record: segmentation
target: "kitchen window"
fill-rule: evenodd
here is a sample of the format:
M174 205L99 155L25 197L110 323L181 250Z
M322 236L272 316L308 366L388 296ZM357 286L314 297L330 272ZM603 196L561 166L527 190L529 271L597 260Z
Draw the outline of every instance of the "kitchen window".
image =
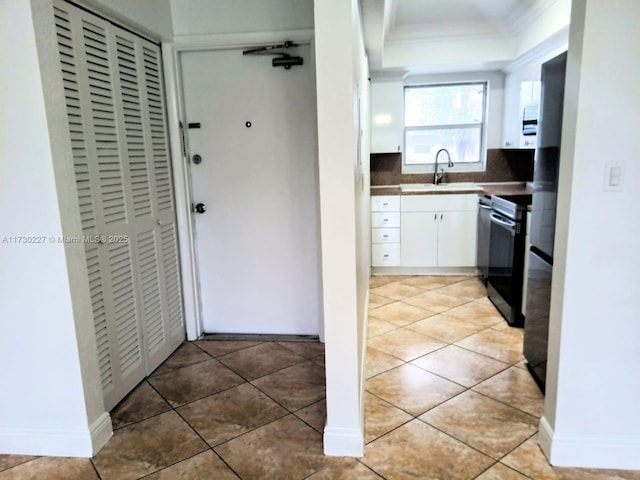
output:
M404 139L405 145L403 167L403 173L421 173L434 171L436 152L445 147L449 152L456 171L475 171L484 169L485 151L484 145L486 110L487 82L475 82L409 86L404 88L404 104L405 118Z

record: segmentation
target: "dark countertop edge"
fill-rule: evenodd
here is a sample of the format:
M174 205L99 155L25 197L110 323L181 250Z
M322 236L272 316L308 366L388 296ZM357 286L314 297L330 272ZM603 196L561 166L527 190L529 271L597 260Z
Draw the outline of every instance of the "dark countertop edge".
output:
M389 195L400 195L402 194L401 190L399 186L372 186L370 189L372 196Z
M500 182L496 183L478 183L477 185L483 188L483 191L471 190L456 190L413 192L402 192L399 186L393 185L375 186L371 186L370 190L372 196L390 195L438 195L461 194L480 194L489 195L528 194L532 193L532 187L531 182Z

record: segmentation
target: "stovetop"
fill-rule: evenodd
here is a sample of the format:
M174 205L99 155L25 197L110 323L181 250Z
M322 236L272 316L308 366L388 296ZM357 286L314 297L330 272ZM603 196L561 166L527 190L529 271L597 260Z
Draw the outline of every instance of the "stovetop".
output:
M531 204L532 198L532 194L522 194L518 195L496 195L492 196L492 209L497 212L513 220L521 220L523 216L523 212L526 210L527 206Z
M525 206L531 205L532 201L532 194L516 194L512 195L509 194L505 195L495 195L491 198L499 197L512 203L519 205Z

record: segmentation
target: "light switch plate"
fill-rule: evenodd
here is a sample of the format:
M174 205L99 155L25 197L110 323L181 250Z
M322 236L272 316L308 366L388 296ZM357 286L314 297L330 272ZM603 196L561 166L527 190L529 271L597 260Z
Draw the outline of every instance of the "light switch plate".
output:
M603 187L603 191L608 192L620 192L623 190L624 166L622 161L609 161L605 163Z

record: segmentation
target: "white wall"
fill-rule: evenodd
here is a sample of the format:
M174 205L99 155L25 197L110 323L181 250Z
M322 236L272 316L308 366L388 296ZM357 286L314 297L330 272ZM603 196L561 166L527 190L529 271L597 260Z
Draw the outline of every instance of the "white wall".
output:
M531 48L544 42L558 32L566 29L569 23L571 7L571 0L554 0L540 15L517 35L515 40L515 49L513 53L513 58L517 58L527 53Z
M418 85L431 83L448 82L488 81L488 95L487 118L486 148L501 148L502 139L502 125L504 86L504 74L499 71L483 71L479 72L468 72L441 74L421 75L408 75L404 80L404 85Z
M362 456L364 447L363 434L363 364L362 359L364 318L366 314L366 295L369 258L363 259L362 250L365 239L361 229L367 229L368 223L365 219L368 205L359 170L366 170L366 166L358 166L357 144L358 134L355 125L358 83L364 78L362 70L364 66L360 27L356 0L325 0L315 2L315 31L318 113L319 167L321 210L322 254L326 364L327 422L324 433L324 452L329 455Z
M385 41L382 57L382 66L386 69L403 69L415 72L445 72L468 71L472 68L478 70L496 70L524 55L536 46L542 43L567 27L569 21L571 0L550 0L538 2L534 8L532 20L523 28L514 32L501 35L442 35L427 39L415 39L405 38Z
M424 67L428 67L430 71L437 71L444 72L449 71L468 70L467 65L477 65L479 69L492 64L509 61L514 58L514 40L509 37L474 36L470 39L465 36L461 37L451 36L425 40L386 42L383 55L383 65L384 69L393 68L410 69L417 71Z
M72 169L59 168L53 154L60 149L59 130L52 122L56 108L54 104L64 102L54 93L57 86L62 90L53 26L53 11L50 1L33 0L33 14L29 0L13 0L0 3L0 45L3 67L0 71L0 160L0 332L0 383L4 386L0 406L0 452L16 454L90 456L104 444L111 434L111 424L102 403L88 290L77 291L78 281L84 270L82 246L69 247L59 243L58 237L69 234L67 217L70 197L75 196ZM15 243L25 237L42 243ZM71 261L81 260L70 270ZM64 159L69 164L70 151Z
M541 444L553 465L640 469L640 417L638 406L640 395L640 323L638 313L640 306L640 262L638 209L640 193L636 183L640 176L640 117L640 57L633 45L640 45L640 31L637 27L640 5L636 0L573 0L563 127L550 325L549 362L544 416L541 421ZM623 167L623 189L620 193L602 191L607 161L619 161Z
M226 34L235 33L279 31L313 28L313 0L171 0L171 6L174 33L178 36L183 35Z
M173 36L173 30L170 0L81 0L81 2L94 9L115 19L134 27L138 30L165 41L170 41Z

